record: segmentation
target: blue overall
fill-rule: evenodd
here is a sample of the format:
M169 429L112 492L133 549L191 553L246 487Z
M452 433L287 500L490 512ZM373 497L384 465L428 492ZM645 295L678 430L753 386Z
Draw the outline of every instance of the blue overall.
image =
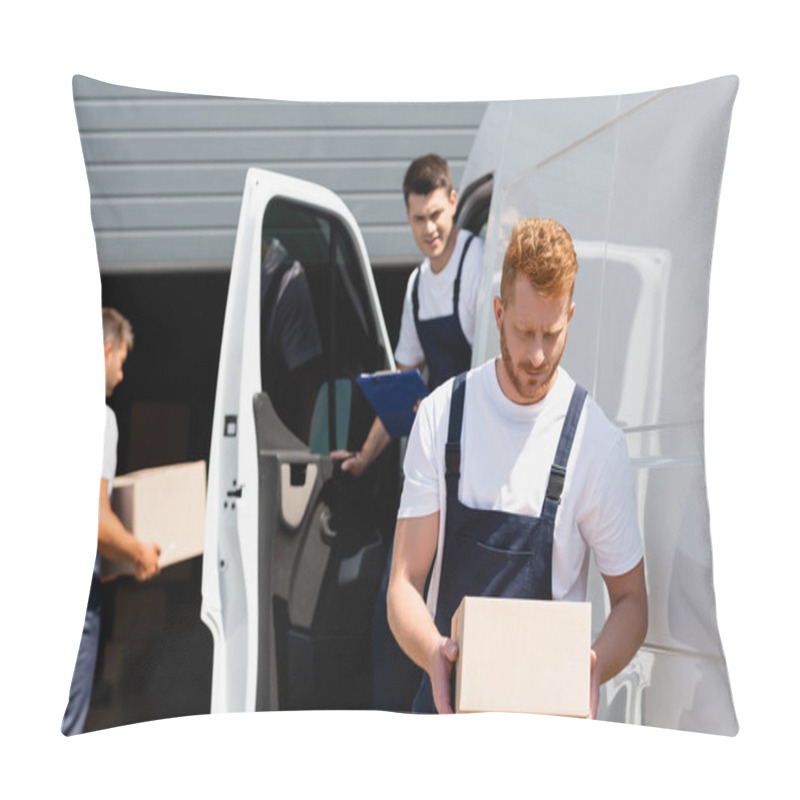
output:
M420 274L418 270L412 290L412 300L413 316L418 337L424 353L428 370L428 387L431 391L455 375L469 369L471 362L472 349L465 336L459 320L458 309L462 269L467 252L474 237L473 233L466 242L461 255L453 288L453 309L451 315L423 320L419 320L419 308L418 289Z
M435 624L442 635L450 637L451 618L464 596L480 596L552 599L552 556L555 519L563 488L567 463L587 392L576 384L562 428L540 517L533 517L504 511L472 509L458 500L461 454L461 436L465 390L465 374L454 380L445 457L446 507L445 534ZM424 672L413 706L414 713L436 713L429 676ZM451 704L453 684L451 680Z
M377 598L373 620L373 705L378 710L409 711L423 672L402 651L388 628L386 597L392 560L390 551ZM418 271L412 289L413 317L428 369L428 382L430 390L470 367L472 351L461 326L458 314L461 275L466 254L476 234L472 234L464 244L453 288L453 309L450 315L424 320L419 320Z
M90 706L97 658L99 648L101 619L100 598L101 557L98 552L95 560L87 608L78 653L71 683L68 702L62 722L61 732L67 736L83 733Z

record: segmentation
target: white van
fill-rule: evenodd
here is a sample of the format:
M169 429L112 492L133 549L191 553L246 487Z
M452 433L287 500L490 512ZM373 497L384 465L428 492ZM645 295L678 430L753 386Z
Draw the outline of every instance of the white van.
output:
M739 81L731 76L662 92L602 98L490 103L474 143L460 186L459 226L481 233L486 242L473 365L500 352L490 301L497 292L503 255L513 223L521 216L551 216L564 224L574 239L579 262L573 322L563 364L626 434L645 548L650 614L647 640L627 668L603 687L598 718L732 735L738 728L715 614L703 448L704 368L709 274L717 206L731 111ZM396 443L357 481L337 470L328 454L336 448L358 449L372 421L372 411L354 383L357 374L395 367L363 239L350 212L338 197L322 187L253 168L247 176L236 239L220 361L209 471L202 615L214 638L212 711L370 708L370 618L392 532L401 479L400 443ZM293 269L292 287L281 296L295 303L292 319L305 321L280 347L304 351L320 391L304 395L301 377L275 357L274 320L280 316L272 272L262 274L262 247L278 252L270 268ZM589 592L596 634L609 610L602 580L592 567Z

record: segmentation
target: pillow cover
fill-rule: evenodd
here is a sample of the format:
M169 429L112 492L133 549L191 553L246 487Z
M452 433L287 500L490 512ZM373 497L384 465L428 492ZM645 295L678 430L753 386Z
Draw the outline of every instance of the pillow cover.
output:
M632 463L650 599L648 639L628 667L603 688L599 718L728 735L738 730L716 618L703 452L703 396L708 284L720 183L737 80L731 77L646 94L558 100L439 104L293 103L177 95L112 86L78 76L74 81L75 106L90 188L104 305L119 308L133 323L137 339L121 384L109 401L119 422L118 473L204 458L209 464L205 554L167 568L148 584L124 577L103 585L100 651L86 730L215 710L371 707L370 620L388 539L399 476L395 462L376 476L369 490L385 498L377 509L360 498L324 495L327 451L315 452L321 472L255 455L280 448L306 452L262 395L251 361L259 277L251 268L266 230L301 247L315 309L324 304L314 279L330 256L343 276L342 300L357 331L319 326L323 336L348 342L347 370L380 368L396 332L407 275L419 257L408 227L400 187L408 161L430 151L447 156L462 199L464 220L486 238L472 364L500 352L490 308L510 231L519 216L554 217L571 231L580 266L565 366L624 432ZM318 480L321 508L354 508L370 525L340 547L299 527L306 516L325 529L324 515L313 512ZM351 407L348 438L358 446L364 427L357 391L336 382L340 425L342 402ZM596 634L609 610L602 582L592 569L589 590ZM314 183L342 197L353 220L323 195L280 176ZM359 272L361 235L374 271ZM248 512L247 488L262 487ZM264 476L274 468L274 486L263 489ZM359 525L339 510L345 528ZM327 396L315 406L324 411L334 399Z

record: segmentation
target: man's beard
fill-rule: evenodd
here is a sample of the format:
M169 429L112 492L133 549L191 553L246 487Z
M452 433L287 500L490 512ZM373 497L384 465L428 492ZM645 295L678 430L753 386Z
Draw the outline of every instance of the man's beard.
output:
M517 395L529 403L534 403L544 398L551 387L558 362L554 366L538 372L535 383L531 383L531 379L524 371L526 365L522 364L518 370L512 358L505 339L504 327L501 323L500 330L500 350L505 372ZM533 367L528 361L528 366Z

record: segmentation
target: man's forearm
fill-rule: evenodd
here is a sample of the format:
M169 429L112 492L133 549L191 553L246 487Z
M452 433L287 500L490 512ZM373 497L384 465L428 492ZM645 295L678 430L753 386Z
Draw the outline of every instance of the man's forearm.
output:
M391 438L382 423L380 419L376 417L366 439L359 452L363 464L362 469L365 468L375 461L391 440Z
M433 620L419 591L405 580L400 579L390 582L387 598L388 621L391 631L399 645L409 658L425 671L430 671L434 651L438 648L442 638Z
M453 641L439 632L423 598L424 585L437 547L439 516L438 512L425 517L399 520L395 535L395 545L387 601L390 628L399 645L414 662L429 674L433 700L437 713L452 713L450 693L450 679L458 648Z
M118 561L125 561L133 563L140 563L143 557L143 545L124 526L121 521L112 510L101 506L99 513L98 530L98 550L104 557Z
M424 585L435 551L438 534L438 513L427 518L398 519L394 543L395 547L387 595L387 612L390 629L401 648L415 663L426 671L430 669L433 651L438 647L442 638L427 608L423 595Z
M648 605L645 587L643 561L631 572L619 578L605 578L611 599L611 611L593 647L597 658L598 677L601 684L613 677L626 666L644 641L648 624Z

